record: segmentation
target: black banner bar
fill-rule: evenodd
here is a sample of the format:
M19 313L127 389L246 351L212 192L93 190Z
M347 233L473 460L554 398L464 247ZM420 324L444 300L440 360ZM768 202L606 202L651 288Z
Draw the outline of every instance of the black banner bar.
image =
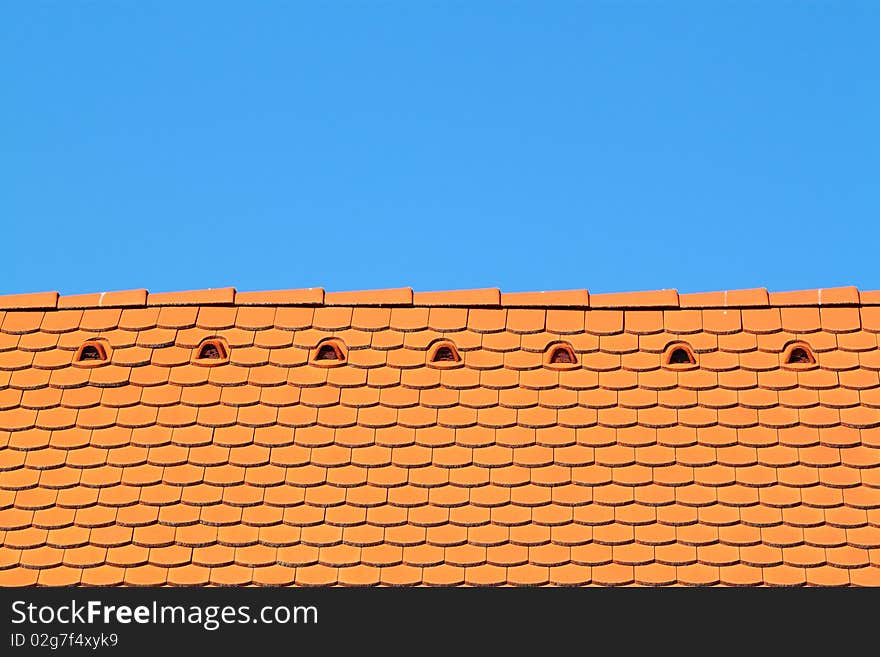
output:
M861 637L871 637L876 623L877 590L739 589L583 589L285 588L10 588L0 589L3 628L0 655L15 655L24 652L126 654L166 651L173 655L185 649L265 652L272 648L320 648L329 655L348 648L371 654L404 653L440 649L472 654L477 650L535 651L539 654L574 647L590 652L609 645L628 655L638 647L656 654L702 645L712 651L739 645L753 653L766 654L774 649L788 655L797 644L814 649L822 640L830 641L836 651L854 647Z

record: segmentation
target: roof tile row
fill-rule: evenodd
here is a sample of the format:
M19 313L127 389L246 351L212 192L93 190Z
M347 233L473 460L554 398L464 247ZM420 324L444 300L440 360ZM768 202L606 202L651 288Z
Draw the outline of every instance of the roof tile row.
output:
M855 286L788 292L769 292L764 288L715 292L679 294L676 290L591 294L586 290L504 293L496 288L434 292L415 292L410 288L400 288L351 292L326 292L320 288L257 292L239 292L231 287L192 291L150 293L144 289L61 296L56 292L49 292L0 296L0 309L47 309L148 306L270 305L383 306L439 306L469 307L500 306L508 307L673 308L799 306L880 305L880 291L859 291Z

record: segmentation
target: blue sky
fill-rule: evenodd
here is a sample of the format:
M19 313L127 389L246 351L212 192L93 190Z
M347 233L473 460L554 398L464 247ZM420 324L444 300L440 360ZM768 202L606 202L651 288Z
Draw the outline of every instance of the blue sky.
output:
M322 286L331 291L406 286L421 290L496 286L508 291L588 288L595 293L675 287L684 292L762 286L777 290L853 285L879 290L880 174L879 4L875 2L234 2L207 2L14 2L0 8L0 217L4 246L0 293L55 290L68 294L145 287L157 291L232 286L245 290Z

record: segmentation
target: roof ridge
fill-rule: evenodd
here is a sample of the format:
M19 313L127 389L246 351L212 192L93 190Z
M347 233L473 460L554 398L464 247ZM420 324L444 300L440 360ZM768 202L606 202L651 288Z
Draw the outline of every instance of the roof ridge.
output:
M383 306L538 308L604 309L676 309L845 306L880 306L880 291L861 291L854 286L839 287L773 292L760 288L691 293L679 293L676 289L591 294L587 289L523 292L503 292L498 288L489 288L416 292L410 287L353 291L327 292L321 287L263 291L238 291L232 287L170 292L151 292L140 289L60 296L58 291L0 295L0 310L39 310L173 306Z

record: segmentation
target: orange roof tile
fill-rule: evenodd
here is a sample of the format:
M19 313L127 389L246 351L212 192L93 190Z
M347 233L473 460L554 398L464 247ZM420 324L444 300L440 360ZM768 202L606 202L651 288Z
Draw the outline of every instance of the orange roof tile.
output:
M137 307L146 305L148 293L146 289L124 291L105 292L89 294L62 296L58 297L57 304L57 309L68 308L111 307Z
M880 293L848 287L794 292L751 290L690 294L664 291L591 295L585 290L503 293L496 289L414 293L409 289L326 293L320 289L237 293L233 288L152 295L143 290L58 297L56 292L0 297L0 585L605 585L878 585L880 579ZM72 363L81 344L98 336L106 341L108 362ZM194 350L207 338L221 341L229 358L193 363ZM341 362L315 363L316 345L331 336L342 344ZM814 352L816 363L786 365L782 357L796 340ZM697 363L683 367L663 361L674 342L690 346ZM440 339L449 341L461 360L429 363ZM562 344L575 363L551 364L548 350Z
M12 310L23 309L39 309L44 308L49 309L57 307L59 296L57 290L52 292L34 293L6 295L0 296L0 309L8 309Z
M180 292L148 293L147 304L151 306L185 306L217 304L230 304L234 302L236 291L233 287L221 288Z
M551 292L529 292L501 293L501 305L508 307L534 307L541 308L564 307L590 307L590 296L588 290L566 290Z
M399 306L410 306L413 302L413 292L411 288L397 288L394 289L342 292L332 292L324 294L324 301L325 305L348 306L354 305Z

